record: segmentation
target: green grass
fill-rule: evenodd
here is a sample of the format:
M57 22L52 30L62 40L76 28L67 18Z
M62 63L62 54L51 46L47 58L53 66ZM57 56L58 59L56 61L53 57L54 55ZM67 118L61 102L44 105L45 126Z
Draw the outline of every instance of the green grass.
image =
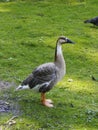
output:
M19 0L15 1L11 0L10 2L0 2L0 79L11 82L14 81L17 85L29 74L30 74L35 67L43 63L53 61L55 45L56 41L59 35L64 35L68 37L73 41L75 41L76 45L69 45L63 46L63 51L67 66L67 73L63 80L56 85L48 94L47 92L47 97L51 98L54 102L55 107L51 109L45 107L41 105L40 100L40 94L32 93L32 91L27 90L16 92L14 90L15 86L0 92L1 99L5 99L6 101L10 103L14 102L14 105L19 106L19 112L13 112L2 114L0 116L0 124L2 129L15 130L54 130L98 130L98 82L93 82L90 76L93 75L98 76L98 27L94 27L89 24L84 24L83 21L98 15L98 0L80 0L82 1L74 0L66 0L66 2L63 0L37 0L39 1L33 0L25 0L21 1ZM15 119L16 123L8 127L9 126L3 125L14 115L18 115L18 118ZM68 82L69 78L73 79L73 82Z

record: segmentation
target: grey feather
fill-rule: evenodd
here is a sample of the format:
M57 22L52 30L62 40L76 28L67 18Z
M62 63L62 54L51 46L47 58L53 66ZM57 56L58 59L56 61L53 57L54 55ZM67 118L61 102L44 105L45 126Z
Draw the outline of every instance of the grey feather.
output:
M57 70L56 72L56 67L54 63L45 63L47 64L43 64L38 67L35 69L34 70L32 73L32 74L29 75L22 83L22 85L27 85L28 84L30 88L34 88L35 86L43 84L40 89L39 91L49 91L56 82L57 76L57 72L56 74ZM49 81L50 83L47 88L47 84ZM46 84L44 84L45 82Z

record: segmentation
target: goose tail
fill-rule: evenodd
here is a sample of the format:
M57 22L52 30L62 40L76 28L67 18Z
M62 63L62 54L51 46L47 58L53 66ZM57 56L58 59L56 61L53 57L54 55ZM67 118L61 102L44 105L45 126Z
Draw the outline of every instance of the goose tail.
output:
M16 89L16 91L25 89L29 89L29 85L19 85Z

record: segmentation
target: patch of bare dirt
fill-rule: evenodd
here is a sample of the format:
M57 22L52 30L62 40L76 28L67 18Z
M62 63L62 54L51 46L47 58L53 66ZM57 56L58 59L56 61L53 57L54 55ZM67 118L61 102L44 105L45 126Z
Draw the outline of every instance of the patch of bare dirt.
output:
M15 100L15 99L12 98L11 93L12 95L10 88L13 87L14 87L15 89L16 85L14 82L10 82L12 83L5 81L1 81L0 79L0 89L1 93L0 100L0 113L4 113L11 112L16 115L16 113L19 113L19 108L18 104Z
M10 82L12 83L5 81L7 82L3 81L0 80L0 90L3 89L9 88L16 85L15 84L14 82Z
M0 112L9 112L11 108L10 104L7 102L3 100L0 100Z

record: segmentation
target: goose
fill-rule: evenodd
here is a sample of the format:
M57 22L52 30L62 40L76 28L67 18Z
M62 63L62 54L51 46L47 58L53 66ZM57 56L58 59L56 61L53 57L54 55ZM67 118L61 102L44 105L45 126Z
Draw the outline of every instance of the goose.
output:
M98 17L94 17L94 18L87 20L84 21L84 23L90 23L95 25L98 26Z
M50 91L56 84L58 82L63 78L66 72L66 66L62 51L62 44L71 43L75 43L71 41L71 40L64 36L61 36L57 39L55 51L54 62L45 63L35 68L31 74L16 88L16 90L27 89L32 89L36 92L40 92L41 94L41 101L43 105L49 107L53 107L54 105L53 106L53 101L50 99L46 99L46 92Z

